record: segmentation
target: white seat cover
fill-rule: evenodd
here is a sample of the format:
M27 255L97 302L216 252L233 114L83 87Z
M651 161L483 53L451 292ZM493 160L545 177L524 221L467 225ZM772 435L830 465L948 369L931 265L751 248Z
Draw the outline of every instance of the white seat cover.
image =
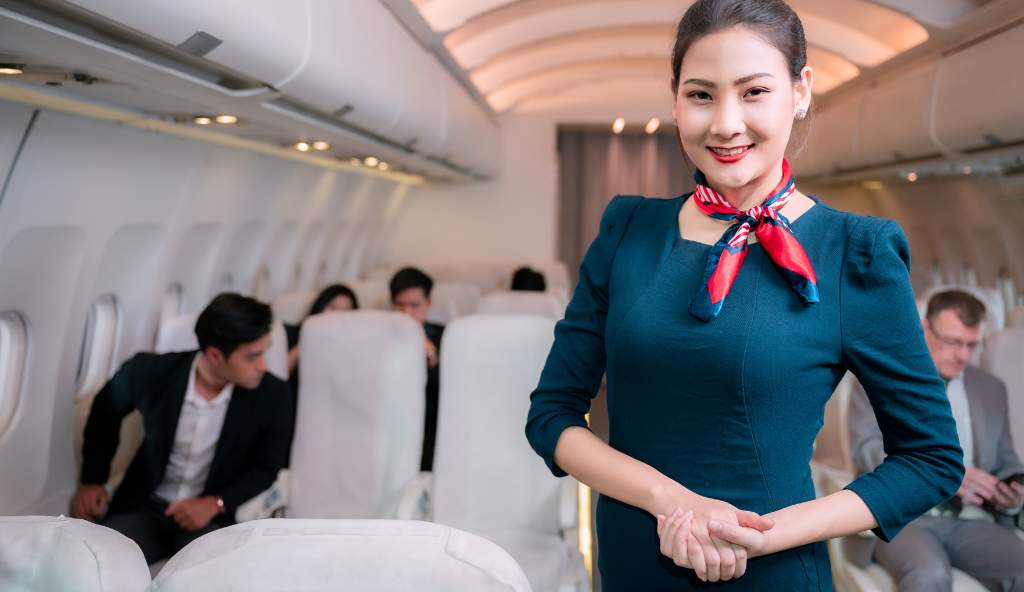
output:
M565 306L556 295L546 292L522 291L502 291L489 294L481 299L478 309L478 313L484 315L536 315L556 321L561 319L564 315Z
M0 517L0 590L7 592L143 592L150 583L149 571L141 549L130 539L111 529L82 520L60 517L34 516Z
M423 328L410 317L394 312L360 310L341 314L316 315L307 320L301 335L300 393L291 463L291 488L289 516L305 518L373 518L390 516L398 501L401 489L418 473L422 446L426 371Z
M151 586L150 592L301 591L323 591L350 590L362 592L425 591L529 592L530 588L523 571L508 554L496 545L479 537L441 525L414 521L279 519L267 519L232 526L204 535L183 549L168 562Z
M291 292L283 295L276 299L272 304L273 311L275 318L288 325L299 325L308 315L311 307L317 296L317 293L312 291L304 291L300 292Z
M982 366L1005 382L1008 390L1009 418L1011 434L1014 440L1016 452L1019 458L1024 458L1024 324L1008 328L988 337L986 346L982 356Z
M476 312L481 299L481 289L475 284L442 282L434 285L431 295L432 307L426 319L431 322L446 325L456 318L469 315Z
M192 314L187 314L168 319L162 323L159 329L155 349L157 353L198 350L198 342L194 329L198 315ZM288 376L287 363L287 337L283 324L280 320L274 319L271 328L271 334L272 342L265 355L267 370L283 380L287 380Z
M535 316L490 316L476 315L455 320L446 331L442 350L438 431L434 463L433 518L436 522L473 532L502 544L526 571L534 591L557 590L564 578L574 578L583 557L574 549L575 541L562 541L559 505L562 482L554 478L531 450L521 430L529 407L529 393L535 388L553 340L554 321Z

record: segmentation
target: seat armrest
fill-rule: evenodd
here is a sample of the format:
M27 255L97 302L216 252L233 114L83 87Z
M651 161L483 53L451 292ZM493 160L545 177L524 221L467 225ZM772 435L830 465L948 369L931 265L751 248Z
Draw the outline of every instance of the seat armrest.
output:
M395 514L395 518L399 520L413 520L430 521L432 516L431 498L433 477L431 472L424 471L417 474L413 479L408 482L401 492Z
M290 473L288 469L280 470L274 483L266 490L240 505L235 511L235 521L239 523L249 521L270 518L281 515L287 506L289 487L289 481Z

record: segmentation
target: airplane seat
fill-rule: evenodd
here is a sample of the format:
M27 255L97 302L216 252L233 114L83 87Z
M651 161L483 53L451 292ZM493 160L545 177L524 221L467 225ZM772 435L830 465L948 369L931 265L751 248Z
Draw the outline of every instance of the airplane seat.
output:
M188 351L198 349L198 342L194 329L198 314L185 314L165 320L160 326L156 344L154 350L158 353L165 353L179 351ZM280 320L276 319L272 322L271 333L272 342L265 355L267 370L283 380L287 380L288 376L287 363L287 337L283 324Z
M1008 418L1018 457L1024 458L1024 325L1017 325L1005 329L988 337L985 349L982 355L982 367L991 372L1004 381L1007 387L1009 410Z
M150 583L150 574L142 552L136 543L114 530L83 520L64 517L38 516L0 516L0 589L9 592L27 592L39 590L50 592L143 592Z
M391 301L388 280L363 280L348 284L356 295L361 309L389 310Z
M300 394L292 452L288 516L299 518L375 518L392 517L405 487L419 475L424 423L426 372L423 329L414 319L397 312L360 310L340 315L317 315L306 320L300 339L303 356L300 368Z
M378 281L388 282L398 270L399 267L389 266L375 268L364 275L363 279L370 281Z
M533 263L529 265L544 275L546 284L549 290L553 287L566 291L572 288L569 271L565 263L561 261L545 261L547 262Z
M470 590L484 592L530 592L530 586L522 570L508 553L493 543L478 536L443 525L416 521L296 519L267 519L232 526L209 533L192 542L173 557L153 582L149 592L185 592L223 590L245 590L251 592L286 590L332 590L355 589L365 592Z
M557 321L564 316L565 306L559 297L551 293L545 292L519 291L503 291L489 294L483 297L478 308L478 313L485 315L535 315Z
M1010 311L1007 316L1007 326L1011 326L1011 327L1024 325L1024 304L1017 306Z
M314 291L300 291L287 293L279 297L272 303L272 307L275 318L288 325L299 325L306 317L309 313L310 309L318 294Z
M589 590L589 582L576 541L577 483L572 478L558 479L552 476L530 448L521 432L529 405L529 393L535 387L553 341L554 321L534 316L475 316L459 318L447 328L441 363L441 393L431 499L432 521L478 534L502 546L521 564L535 592Z
M855 478L856 470L852 463L848 417L849 407L856 379L852 373L847 373L840 382L826 406L824 424L816 439L811 467L817 497L823 497L840 491ZM827 543L836 589L854 592L896 592L897 588L895 581L881 566L873 562L865 567L855 564L847 557L843 539L832 539ZM954 592L982 592L987 589L965 573L954 569ZM873 537L873 533L865 532L852 536Z
M470 283L438 282L434 285L431 295L432 307L426 319L431 322L446 325L456 318L476 313L481 297L481 291L478 285Z

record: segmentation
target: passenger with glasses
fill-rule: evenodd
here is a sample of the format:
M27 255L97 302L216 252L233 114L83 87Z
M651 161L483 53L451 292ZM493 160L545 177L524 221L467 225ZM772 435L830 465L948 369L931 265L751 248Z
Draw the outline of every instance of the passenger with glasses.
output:
M1002 380L970 363L974 353L983 345L982 328L986 307L967 291L951 290L937 293L930 300L923 325L926 344L940 376L944 380L964 455L966 474L956 495L910 524L889 543L852 536L844 541L849 559L863 565L873 558L897 580L900 591L951 590L954 566L998 590L1024 591L1024 541L1013 532L1024 502L1024 465L1017 457L1009 427L1007 389ZM866 394L860 387L854 389L849 417L853 462L859 472L872 471L885 457L882 436Z

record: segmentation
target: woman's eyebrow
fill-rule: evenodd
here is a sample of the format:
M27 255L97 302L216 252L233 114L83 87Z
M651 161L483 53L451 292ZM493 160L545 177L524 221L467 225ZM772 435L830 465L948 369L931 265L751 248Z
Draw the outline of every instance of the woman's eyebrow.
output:
M762 72L758 73L752 74L740 78L734 81L732 85L741 85L761 77L769 77L774 78L773 74ZM685 80L684 84L694 84L711 88L715 88L717 85L711 81L695 78Z

